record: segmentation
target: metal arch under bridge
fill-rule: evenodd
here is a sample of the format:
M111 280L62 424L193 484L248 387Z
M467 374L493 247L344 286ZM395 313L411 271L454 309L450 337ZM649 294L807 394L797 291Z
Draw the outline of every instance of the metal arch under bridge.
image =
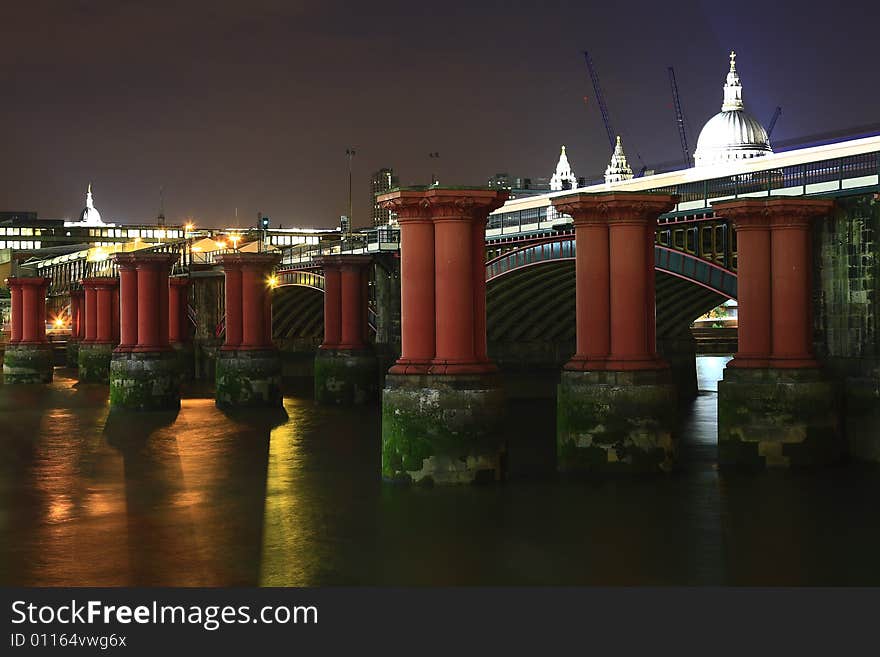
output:
M655 243L654 249L656 269L718 293L730 299L737 299L737 276L735 272L691 254ZM576 255L576 242L571 234L557 238L552 238L509 251L488 261L486 265L486 280L490 282L514 271L548 262L574 260Z

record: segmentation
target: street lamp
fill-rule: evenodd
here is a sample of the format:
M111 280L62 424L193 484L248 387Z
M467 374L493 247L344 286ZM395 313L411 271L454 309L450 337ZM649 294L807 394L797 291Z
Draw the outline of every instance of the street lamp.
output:
M353 148L346 148L346 154L348 161L349 194L349 202L348 207L349 211L348 216L348 224L346 232L350 235L352 223L352 159L356 153Z

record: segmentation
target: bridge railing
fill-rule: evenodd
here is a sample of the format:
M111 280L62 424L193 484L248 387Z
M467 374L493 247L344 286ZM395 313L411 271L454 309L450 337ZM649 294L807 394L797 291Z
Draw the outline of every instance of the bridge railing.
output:
M345 254L357 254L374 253L386 251L395 251L399 249L400 237L399 229L386 226L354 233L339 240L329 241L324 241L318 244L305 244L293 246L282 250L281 266L292 266L308 264L316 257Z

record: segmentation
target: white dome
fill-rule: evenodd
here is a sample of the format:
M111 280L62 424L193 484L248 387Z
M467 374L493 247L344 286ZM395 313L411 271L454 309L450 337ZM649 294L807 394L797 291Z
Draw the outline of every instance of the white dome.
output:
M695 156L697 166L727 161L757 157L772 153L766 130L756 119L742 109L733 111L722 111L710 119L703 128L698 138Z
M698 138L696 150L694 154L696 166L702 166L763 156L772 153L768 135L763 126L753 117L745 111L742 96L742 86L735 65L735 52L730 53L730 67L724 87L724 101L720 112L711 118L704 126Z
M79 220L81 223L94 224L103 224L99 211L94 206L93 198L91 190L91 186L89 183L86 199L86 207L81 211Z

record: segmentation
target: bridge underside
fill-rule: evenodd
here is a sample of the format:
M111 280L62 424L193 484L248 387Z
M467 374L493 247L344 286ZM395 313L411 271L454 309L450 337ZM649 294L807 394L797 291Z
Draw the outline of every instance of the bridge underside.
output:
M575 264L573 260L546 262L512 271L489 282L487 286L487 333L490 356L504 369L532 372L542 369L555 373L574 354L576 341L576 325ZM724 295L669 273L656 271L656 310L658 351L670 362L681 393L686 398L696 394L696 381L694 341L689 328L694 320L725 301Z

